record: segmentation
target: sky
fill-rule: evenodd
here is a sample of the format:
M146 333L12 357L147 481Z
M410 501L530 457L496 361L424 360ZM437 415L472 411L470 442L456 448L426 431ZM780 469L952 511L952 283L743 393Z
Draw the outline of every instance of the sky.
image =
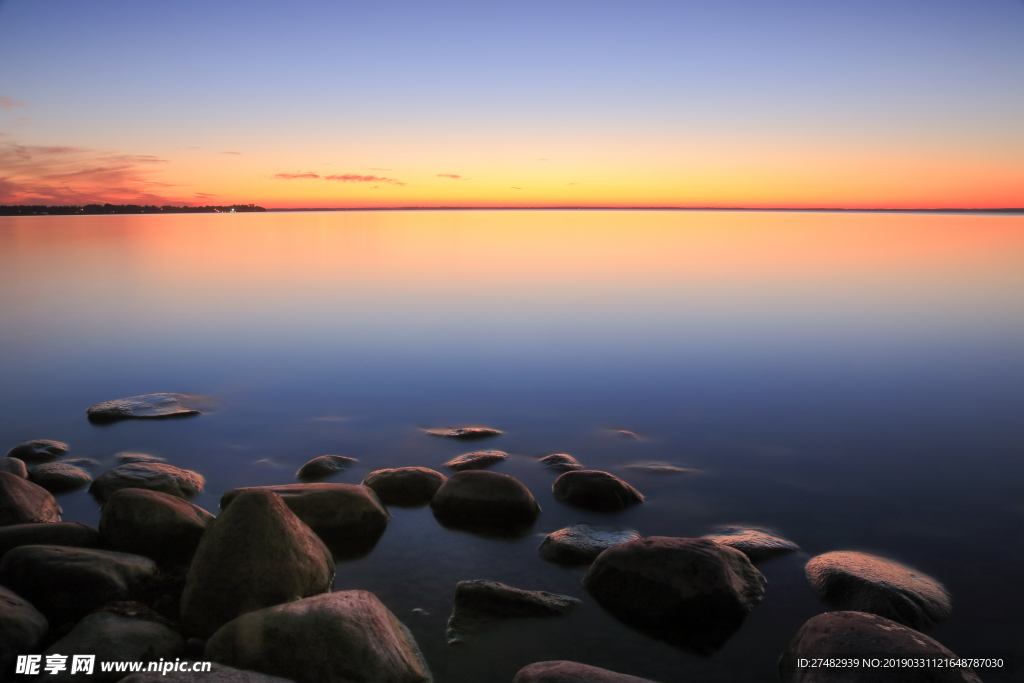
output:
M409 2L139 2L135 0L0 0L0 204L78 204L98 202L190 205L252 203L270 208L456 206L971 208L1024 207L1024 0L801 0L461 2L445 0Z

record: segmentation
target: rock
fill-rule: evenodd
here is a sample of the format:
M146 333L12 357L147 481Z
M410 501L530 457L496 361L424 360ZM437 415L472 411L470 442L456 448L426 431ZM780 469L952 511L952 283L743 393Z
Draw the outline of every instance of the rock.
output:
M26 545L52 545L87 548L94 548L100 545L99 531L84 524L72 522L56 522L43 524L36 523L12 525L0 527L0 558L14 548Z
M290 510L281 497L266 489L247 489L239 492L218 518L210 523L200 542L188 572L181 604L181 619L184 632L206 638L223 625L241 614L328 591L333 581L335 565L330 553L321 540Z
M27 478L27 470L24 462L20 459L9 457L0 457L0 472L7 472L23 478Z
M632 472L641 474L658 475L672 475L690 473L694 472L694 470L683 468L662 462L646 462L642 463L632 463L624 467Z
M87 675L87 680L102 683L113 683L124 678L125 671L104 672L97 662L122 661L156 661L160 659L173 661L184 650L184 641L178 633L165 624L149 620L124 616L104 611L100 611L87 616L77 623L69 633L48 648L44 654L43 663L47 662L45 655L62 654L90 654L96 656L96 664L91 675ZM71 657L66 661L67 669L55 675L45 673L32 681L43 683L51 681L71 681L82 680L83 673L71 674Z
M609 473L598 471L584 470L565 472L556 479L552 488L556 499L574 506L597 511L609 512L620 511L630 506L644 501L644 496L629 484Z
M62 510L53 497L48 491L24 478L8 472L0 472L0 526L31 523L59 522Z
M214 663L206 662L202 665L210 664L210 670L197 672L189 671L170 671L166 674L155 672L136 673L120 680L119 683L295 683L290 680L251 671L246 671ZM194 664L190 662L184 665L190 668Z
M34 467L27 473L30 481L53 493L65 492L79 488L93 482L90 474L84 470L67 462L43 463Z
M338 559L352 559L364 556L374 548L386 529L390 516L372 489L361 485L333 483L311 483L234 489L228 491L222 496L220 504L222 510L226 509L241 491L260 489L273 492L281 497L290 510L316 533Z
M880 616L854 611L839 611L820 614L808 620L795 635L779 662L779 672L782 683L981 683L981 679L969 669L950 667L892 668L822 668L796 667L799 658L854 658L861 660L875 656L883 658L956 658L954 654L932 638Z
M4 587L0 585L0 680L9 680L14 670L17 655L28 653L37 652L48 630L48 620L26 600Z
M52 440L38 439L24 442L15 446L8 451L7 456L29 462L38 462L51 460L66 454L69 450L69 446L65 443Z
M765 560L780 555L799 550L799 546L764 529L741 527L719 527L713 533L702 536L719 544L732 547L744 553L754 562Z
M509 475L480 470L469 470L458 473L447 479L437 492L431 502L431 508L435 518L445 526L486 533L522 533L531 528L540 512L540 507L526 486Z
M547 561L568 565L590 564L601 552L611 546L641 538L637 531L595 526L585 523L580 523L551 533L544 540L539 549L540 556Z
M100 463L94 459L86 458L76 458L74 459L66 459L61 462L67 464L82 468L100 467Z
M272 675L287 676L300 683L322 683L326 681L373 683L430 683L432 678L427 665L411 633L372 593L357 590L330 593L264 609L241 616L222 627L208 640L205 657L220 663Z
M463 454L444 463L446 467L458 471L484 469L507 458L507 454L501 451L491 450Z
M558 472L576 471L586 469L573 456L566 454L553 454L542 458L538 461L549 469Z
M918 630L924 630L948 618L951 611L950 596L942 584L927 575L893 561L860 552L830 552L813 558L806 566L806 575L811 586L823 601L834 609L873 613Z
M0 561L0 584L9 588L32 603L55 626L71 621L76 621L98 607L111 601L132 599L144 591L157 574L157 564L150 559L124 553L103 550L49 545L28 545L15 548L7 552Z
M155 462L133 462L120 465L96 478L88 490L101 504L115 491L127 488L147 489L165 493L186 499L194 496L203 489L205 482L204 478L195 472L178 468L167 464Z
M472 440L486 438L500 435L504 432L496 429L481 427L464 427L466 428L444 429L438 429L426 430L429 434L463 440Z
M449 645L465 643L481 630L496 619L530 617L564 616L581 603L579 599L542 591L530 591L512 587L498 582L483 580L460 581L456 586L453 609L447 625L446 637Z
M102 508L99 524L99 532L107 546L114 550L142 555L163 562L186 566L190 563L206 527L215 518L212 514L185 500L163 493L141 489L121 489L111 494Z
M127 419L157 419L183 417L201 414L199 410L191 406L195 400L192 396L173 393L155 393L109 401L93 405L87 409L87 417L91 422L104 423Z
M355 458L336 455L323 455L315 458L304 464L296 473L296 477L300 479L320 479L345 470L352 464L359 461Z
M513 679L513 683L654 683L649 680L610 671L605 669L568 661L546 661L528 665L519 671Z
M663 537L649 537L612 546L601 553L591 566L584 580L584 586L599 603L614 616L634 628L681 648L705 655L716 652L741 625L746 615L762 599L766 580L741 552L706 539Z
M419 467L402 467L404 468L385 469L372 472L363 480L362 484L372 489L384 505L415 506L429 503L438 489L446 480L445 475L430 469Z
M165 462L166 459L142 453L128 452L121 452L114 455L114 457L118 464L123 464L139 462L156 462L158 463Z

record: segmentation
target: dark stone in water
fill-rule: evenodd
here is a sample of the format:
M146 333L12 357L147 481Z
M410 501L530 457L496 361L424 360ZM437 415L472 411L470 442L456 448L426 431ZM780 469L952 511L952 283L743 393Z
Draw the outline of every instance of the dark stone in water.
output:
M96 478L88 490L101 504L115 491L128 488L153 490L186 499L194 496L202 490L205 484L204 478L196 472L157 462L132 462L120 465Z
M501 451L491 450L463 454L444 463L445 466L456 471L484 469L507 458L507 454Z
M7 457L16 458L28 462L37 462L51 460L66 454L69 450L69 446L65 443L52 440L39 439L22 442L8 451Z
M421 467L405 467L403 468L385 469L372 472L363 480L362 484L371 488L385 505L408 506L424 505L430 502L438 489L446 480L445 475L430 469Z
M513 679L513 683L655 683L649 680L614 672L604 669L574 662L557 660L553 661L538 662L527 666L520 670Z
M431 435L446 437L464 440L472 440L486 438L500 435L504 432L496 429L481 427L464 427L466 428L444 429L439 429L425 430Z
M207 526L215 519L213 515L189 502L168 494L141 489L123 489L112 493L102 508L99 524L99 533L108 547L114 550L142 555L165 563L187 566L191 561Z
M704 535L703 537L739 550L745 554L754 562L762 561L780 555L799 550L799 546L764 529L741 527L721 527L716 529L714 533Z
M28 473L29 480L53 493L58 493L73 490L92 483L92 478L90 474L82 469L65 461L65 462L44 463L33 467Z
M296 516L279 496L268 490L256 488L237 490L230 505L206 528L189 568L181 604L182 629L188 634L206 638L226 623L245 613L329 591L334 578L335 564L330 552L317 535Z
M20 459L8 457L0 457L0 472L6 472L23 478L27 478L27 469L24 462Z
M581 603L579 599L542 591L530 591L512 587L498 582L483 580L460 581L456 586L452 613L447 624L446 637L449 645L464 644L496 619L531 617L548 617L565 615Z
M94 459L86 458L76 458L74 459L67 459L62 461L63 463L76 466L76 467L85 468L99 467L100 463Z
M115 460L119 465L124 464L142 462L151 462L160 463L165 462L166 459L142 453L128 452L120 452L115 455Z
M663 537L648 537L612 546L602 552L592 564L584 580L584 586L597 601L616 618L641 632L685 650L707 656L718 650L741 625L747 614L762 599L766 580L743 553L706 539Z
M556 499L574 506L597 511L610 512L620 511L630 506L644 501L643 495L629 484L614 475L600 471L581 470L563 473L555 481L552 488Z
M931 666L918 668L891 667L824 668L798 667L797 660L804 658L849 659L879 658L886 659L957 659L954 654L932 638L892 621L876 615L853 611L838 611L817 615L806 622L792 639L779 662L779 672L782 683L981 683L981 679L968 668Z
M568 565L590 564L601 552L611 546L641 538L637 531L595 526L582 522L554 532L546 536L539 549L540 556L547 561Z
M641 474L658 475L674 475L690 473L694 472L694 470L683 468L662 462L646 462L644 463L636 463L627 465L624 467L632 472Z
M371 592L352 590L325 594L245 614L223 626L207 642L205 658L228 665L272 675L287 676L299 683L351 682L380 683L431 683L432 679L428 666L412 634Z
M0 584L9 588L29 601L55 625L78 620L98 607L112 601L131 600L144 591L157 574L157 565L151 559L129 554L104 550L48 545L28 545L15 548L6 553L0 561Z
M314 458L302 466L296 473L296 477L300 479L320 479L345 470L352 464L359 461L355 458L336 455L325 455Z
M159 419L191 416L200 414L199 410L189 405L195 400L191 396L173 393L156 393L109 401L93 405L87 409L87 417L91 422L104 423L127 419Z
M573 456L566 454L552 454L540 459L539 462L549 469L558 472L562 472L584 470L584 466L576 460Z
M97 530L84 524L73 522L56 522L44 524L35 523L15 525L0 527L0 558L14 548L26 545L52 545L87 548L94 548L100 546L100 536Z
M209 671L203 672L181 671L171 671L166 674L158 672L139 672L122 679L118 683L295 683L292 680L234 668L215 663L211 663ZM196 655L191 655L186 651L186 656L189 661L203 660L203 653L201 649Z
M512 535L525 533L532 527L541 511L537 502L525 485L509 475L482 470L468 470L453 474L438 490L431 502L431 508L435 517L444 526L487 534Z
M17 655L37 652L48 630L48 620L26 600L5 587L0 586L0 680L9 680L14 669Z
M948 618L951 611L950 596L942 584L929 576L896 562L864 553L840 551L820 555L809 561L806 567L807 579L820 598L833 609L865 612L878 615L918 630L924 630Z
M0 472L0 526L31 523L59 522L62 510L53 497L48 491L24 478L8 472Z

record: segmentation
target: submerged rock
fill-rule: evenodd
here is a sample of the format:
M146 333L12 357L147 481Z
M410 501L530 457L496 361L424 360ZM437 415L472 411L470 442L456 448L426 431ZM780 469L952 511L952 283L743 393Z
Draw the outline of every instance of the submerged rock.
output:
M334 578L335 564L330 552L320 539L293 513L279 496L268 490L255 488L240 490L219 517L210 523L199 544L189 569L181 602L182 627L187 634L207 638L223 625L241 614L328 591Z
M636 463L625 465L625 469L639 474L660 475L673 475L691 473L695 470L683 468L663 462L644 462L642 463Z
M501 451L492 450L467 453L445 462L444 466L457 471L484 469L507 458L507 454Z
M166 674L159 672L136 673L122 679L118 683L295 683L292 680L234 668L215 663L210 663L210 670L201 672L185 671L170 671ZM201 652L199 657L190 659L202 659ZM187 667L191 669L191 662Z
M464 440L470 440L486 438L500 435L504 432L496 429L481 427L463 427L465 428L445 429L438 429L424 430L433 435Z
M362 484L372 489L384 505L415 506L427 504L431 501L439 487L446 481L445 475L430 469L421 467L402 467L404 468L385 469L372 472L363 480Z
M62 510L53 497L48 491L24 478L8 472L0 472L0 526L31 523L59 522Z
M496 619L531 617L563 616L582 602L573 597L541 591L530 591L512 587L498 582L483 580L460 581L456 586L452 612L447 625L446 637L449 645L465 643Z
M130 488L153 490L185 499L190 498L201 492L205 484L204 478L198 473L158 462L130 462L118 466L104 473L95 479L89 489L89 493L102 503L115 491Z
M762 599L766 580L743 553L706 539L663 537L648 537L612 546L602 552L592 564L583 584L597 601L616 618L648 635L702 655L713 654L739 628L748 612Z
M151 462L160 463L165 462L164 458L142 453L130 452L121 452L114 455L115 459L118 464L123 464L141 462Z
M23 478L27 478L27 469L24 462L20 459L9 457L0 457L0 472L6 472Z
M719 527L713 533L702 536L720 544L734 548L744 553L754 562L765 560L780 555L799 550L799 545L763 529L743 527Z
M194 397L175 393L156 393L108 401L93 405L87 409L87 416L90 421L103 423L133 418L138 419L153 419L183 417L201 414L194 406Z
M482 470L466 470L458 473L447 479L437 492L431 502L431 508L436 519L445 526L486 533L513 534L522 533L531 528L540 512L540 507L526 486L511 476Z
M549 469L558 472L576 471L585 469L583 465L576 460L573 456L566 454L554 454L543 457L538 461Z
M5 587L0 586L0 680L9 680L15 667L17 655L37 652L48 630L48 620L26 600Z
M597 511L611 512L620 511L630 506L644 501L644 496L628 483L611 474L600 471L583 470L563 473L555 481L552 488L556 499L574 506Z
M325 455L314 458L303 465L296 473L296 477L300 479L320 479L345 470L352 464L358 462L357 458L335 455Z
M73 522L57 522L44 524L34 523L13 525L0 527L0 558L14 548L26 545L52 545L87 548L94 548L99 546L100 542L99 532L95 529L84 524Z
M924 630L948 618L951 611L950 596L942 584L929 576L891 560L864 553L840 551L827 553L814 558L806 565L806 575L811 586L823 601L834 609L864 612L878 615L918 630Z
M28 472L29 480L53 493L63 492L73 490L92 483L92 476L84 470L67 462L42 463L34 467Z
M551 533L544 540L539 548L539 554L543 559L560 564L571 565L587 564L591 562L608 547L641 538L640 534L633 530L595 526L584 522Z
M69 446L65 443L53 440L37 439L27 441L17 445L8 451L7 457L16 458L28 462L35 462L51 460L66 454L69 450Z
M102 508L99 524L99 532L107 546L114 550L142 555L163 562L188 566L207 526L215 519L213 515L189 502L168 494L141 489L122 489L111 494Z
M797 666L798 660L807 658L846 659L882 658L955 659L956 655L928 636L880 616L854 611L837 611L817 615L806 621L791 641L779 662L779 672L782 683L981 683L981 679L970 669L956 667L934 666L908 669L899 667L815 668Z
M521 669L516 675L512 683L653 683L652 681L587 665L569 661L547 661L531 664Z
M378 683L430 683L432 679L428 666L411 633L372 593L355 590L325 594L245 614L223 626L206 643L205 658L227 665L293 679L299 683L322 683L326 681Z

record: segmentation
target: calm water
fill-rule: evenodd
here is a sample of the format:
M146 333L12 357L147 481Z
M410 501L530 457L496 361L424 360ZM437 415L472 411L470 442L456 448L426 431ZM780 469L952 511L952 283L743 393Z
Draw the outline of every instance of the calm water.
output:
M547 659L571 659L661 681L776 681L776 659L801 623L824 609L805 583L801 569L809 556L832 550L864 550L901 560L943 581L954 598L953 617L928 633L957 653L1022 652L1024 595L1024 216L787 213L483 211L0 218L0 447L33 438L66 440L74 457L91 457L110 467L116 451L145 451L204 474L208 489L193 502L215 513L220 493L235 486L292 483L295 470L313 456L331 453L359 457L359 465L332 480L356 483L375 468L415 465L433 467L480 444L514 456L494 469L522 479L544 508L535 534L512 542L443 530L426 509L399 510L371 556L339 566L335 589L368 588L412 629L439 682L509 681L524 664ZM772 527L807 551L759 565L769 581L765 600L719 653L703 659L640 635L607 616L579 586L584 572L547 564L535 554L541 535L581 520L628 525L647 535L698 536L723 523ZM509 622L465 649L446 648L443 635L456 581L480 578L573 595L585 604L568 618ZM620 474L648 496L648 502L621 515L606 516L570 509L552 499L551 476L533 460L555 452L570 452L589 467ZM103 400L162 391L205 394L215 408L196 419L93 426L84 408ZM493 425L507 434L471 446L425 436L422 427ZM643 477L622 466L653 459L701 470L686 477ZM68 519L97 524L98 508L83 491L58 497Z

